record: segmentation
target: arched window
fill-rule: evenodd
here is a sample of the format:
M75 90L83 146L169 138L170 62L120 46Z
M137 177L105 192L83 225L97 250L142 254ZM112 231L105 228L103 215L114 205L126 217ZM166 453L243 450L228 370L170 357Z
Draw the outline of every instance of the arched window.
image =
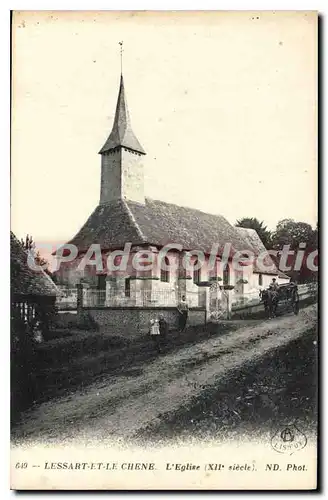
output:
M223 271L223 284L225 285L229 285L230 283L230 271L229 264L227 263L224 268Z
M170 262L168 257L164 257L164 263L162 259L161 263L160 276L160 280L163 282L170 282L170 269L169 271Z
M196 258L193 265L194 266L193 271L193 280L195 284L198 284L200 281L201 275L201 271L199 267L199 263L197 258Z

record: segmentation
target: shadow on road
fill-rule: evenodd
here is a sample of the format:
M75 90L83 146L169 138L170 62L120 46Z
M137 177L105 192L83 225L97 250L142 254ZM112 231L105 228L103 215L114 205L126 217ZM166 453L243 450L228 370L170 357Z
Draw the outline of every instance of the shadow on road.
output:
M233 373L215 387L204 389L200 396L193 398L187 407L181 407L177 412L160 415L160 425L150 426L139 431L136 437L142 441L174 440L192 437L196 439L213 439L216 435L218 440L233 439L237 436L251 436L275 429L285 423L297 422L302 432L310 432L316 429L317 411L317 356L316 333L314 329L302 337L265 356L259 362L245 364L241 369Z

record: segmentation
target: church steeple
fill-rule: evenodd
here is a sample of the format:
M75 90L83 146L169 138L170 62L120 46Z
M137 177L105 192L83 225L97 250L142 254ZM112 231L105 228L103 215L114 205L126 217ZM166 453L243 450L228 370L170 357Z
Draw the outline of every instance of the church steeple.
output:
M113 128L107 140L99 153L102 154L118 147L124 147L142 154L146 154L143 148L136 137L132 129L130 119L124 87L123 75L121 73L120 85Z
M123 77L121 72L120 85L113 127L109 137L100 151L101 157L101 173L100 204L110 203L119 200L128 200L140 203L145 203L144 188L144 175L143 158L146 153L136 137L132 129L129 115L125 93Z

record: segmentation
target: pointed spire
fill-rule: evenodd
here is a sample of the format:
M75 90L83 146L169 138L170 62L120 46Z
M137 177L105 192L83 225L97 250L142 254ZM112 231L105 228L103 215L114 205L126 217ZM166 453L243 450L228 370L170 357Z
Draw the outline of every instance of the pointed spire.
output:
M133 150L142 154L146 154L144 150L135 135L131 127L124 86L123 75L121 74L119 94L118 97L114 122L112 130L107 140L102 148L99 152L101 154L120 146Z
M121 71L121 77L123 74L123 41L121 41L120 43L119 41L120 49L120 55Z

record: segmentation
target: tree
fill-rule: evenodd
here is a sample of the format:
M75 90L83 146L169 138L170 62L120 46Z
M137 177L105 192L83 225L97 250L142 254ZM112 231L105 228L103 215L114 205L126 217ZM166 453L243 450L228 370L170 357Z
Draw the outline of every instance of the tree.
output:
M264 224L264 221L260 221L254 217L248 217L237 220L235 226L237 227L241 227L250 229L254 229L257 233L265 247L267 249L271 248L271 233Z
M281 250L284 245L290 245L290 249L297 249L300 243L305 243L307 248L315 249L317 242L317 229L314 231L310 224L303 222L297 222L292 219L284 219L279 221L276 227L276 229L272 236L272 248L279 250Z
M24 250L29 251L34 251L35 253L35 243L32 236L31 236L27 234L24 240L22 237L20 243ZM48 261L42 257L39 251L37 251L34 257L37 265L48 265ZM51 275L50 271L49 271L48 267L45 267L44 270L47 274Z
M33 240L33 237L27 234L25 238L25 241L22 237L21 240L21 244L25 251L26 250L32 250L35 248L35 244Z
M289 256L287 263L288 267L291 267L291 270L280 269L295 281L301 283L316 280L318 275L317 271L308 268L307 261L307 256L318 249L318 223L314 230L309 223L296 221L292 219L283 219L277 223L276 229L272 236L272 248L282 252L284 245L290 245L290 250L294 250L294 254ZM302 251L303 255L300 268L294 268L298 252L298 251ZM315 265L318 266L318 256L315 260ZM305 244L300 249L299 244L301 243Z

